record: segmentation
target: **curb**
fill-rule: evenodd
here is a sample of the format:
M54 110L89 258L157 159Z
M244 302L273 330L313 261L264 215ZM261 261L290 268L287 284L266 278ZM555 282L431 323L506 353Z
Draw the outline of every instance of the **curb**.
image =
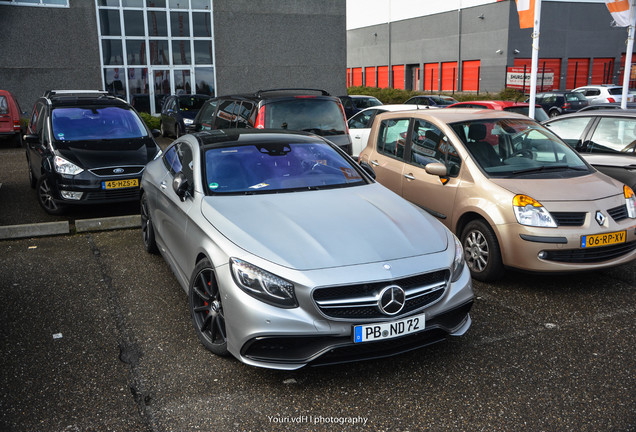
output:
M32 224L0 226L0 240L50 236L71 234L71 229L69 221L60 221L58 222L51 222ZM124 216L76 220L74 233L78 233L96 231L102 231L122 229L137 228L141 226L141 215Z

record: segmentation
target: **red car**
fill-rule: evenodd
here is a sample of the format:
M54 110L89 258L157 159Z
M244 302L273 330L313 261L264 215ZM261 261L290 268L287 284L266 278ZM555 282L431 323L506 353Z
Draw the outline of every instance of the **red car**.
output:
M13 140L16 146L19 147L22 141L21 138L22 133L21 120L23 113L20 108L17 101L10 92L4 90L0 90L0 136L8 137Z
M459 102L448 106L445 108L475 108L500 110L522 114L528 116L530 103L508 101L486 100L482 101L473 101ZM535 110L535 119L538 123L548 119L548 115L540 105L536 105Z

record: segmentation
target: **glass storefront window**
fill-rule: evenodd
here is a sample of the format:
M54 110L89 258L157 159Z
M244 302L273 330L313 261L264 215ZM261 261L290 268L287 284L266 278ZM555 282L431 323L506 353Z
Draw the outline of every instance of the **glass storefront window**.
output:
M171 24L171 33L173 37L190 37L189 20L188 13L180 12L170 12Z
M102 41L103 65L124 65L123 56L122 41L118 39L114 40L106 39Z
M144 40L126 40L127 60L127 65L145 65L147 61L146 58L146 45Z
M191 64L190 45L190 40L173 40L172 43L173 65L187 65Z
M140 8L143 7L143 0L122 0L122 6L127 7L136 7Z
M215 88L214 67L207 67L205 68L195 68L196 86L195 92L198 94L204 94L212 96L215 96Z
M211 8L211 0L191 0L191 8L194 9L201 9L210 10Z
M183 93L190 94L192 89L191 75L190 70L174 70L174 76L175 94L181 94Z
M164 0L147 0L146 3L147 3L147 7L154 7L165 8L166 4L166 1Z
M145 36L143 13L144 12L140 11L125 10L123 13L124 17L124 27L126 36Z
M120 20L119 11L115 10L100 10L99 12L101 33L102 36L121 36L121 27Z
M148 32L149 36L168 36L167 25L167 20L165 11L147 11L148 28Z
M99 0L98 4L101 6L119 6L119 0Z
M111 68L107 69L104 69L104 75L105 89L113 94L121 97L125 97L124 82L125 77L123 76L124 70L121 68Z
M188 0L170 0L169 7L172 9L188 9L189 5L188 4Z
M139 112L150 112L149 91L148 70L145 68L128 68L128 91L130 98L131 105Z
M212 49L212 45L211 41L194 40L194 50L195 64L213 64Z
M212 30L210 14L208 13L192 13L193 33L193 37L212 37Z
M168 40L150 40L149 44L150 56L150 63L153 65L170 65L169 56Z

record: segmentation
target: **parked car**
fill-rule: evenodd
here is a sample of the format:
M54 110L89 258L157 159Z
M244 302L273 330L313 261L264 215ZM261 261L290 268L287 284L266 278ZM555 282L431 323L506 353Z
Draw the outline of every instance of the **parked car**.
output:
M549 117L553 117L564 114L575 112L590 104L587 100L581 93L568 91L554 91L550 92L540 93L536 94L536 99L535 103L542 106L543 109L547 112Z
M459 102L453 98L449 96L439 95L419 95L410 98L403 104L420 105L424 105L438 107L445 107L452 104Z
M576 112L581 112L585 111L605 109L622 109L622 103L598 103L600 104L589 105ZM636 109L636 103L632 102L626 102L626 109Z
M519 113L528 116L530 104L529 103L508 101L486 100L482 101L473 101L459 102L448 106L448 108L464 108L487 109L491 109L503 111ZM535 120L539 122L546 120L549 118L547 114L540 105L535 105Z
M188 297L193 326L202 344L217 355L231 355L248 364L276 369L296 369L308 364L326 364L393 355L438 341L449 335L462 336L472 324L469 313L473 300L471 281L458 240L434 218L373 181L371 176L329 141L316 135L255 130L225 129L186 135L176 140L159 159L149 163L142 179L142 237L146 251L162 253Z
M383 112L419 109L419 105L394 104L392 105L384 105L365 109L360 112L348 120L348 127L352 142L352 157L357 158L360 152L366 147L369 135L374 118L379 114ZM426 106L422 106L421 109L427 109L432 107Z
M579 87L573 90L573 92L580 92L588 101L592 105L606 103L622 103L622 95L623 89L621 86L611 85L590 85L588 86ZM634 102L634 96L628 92L627 98L627 102Z
M187 126L192 124L196 116L203 105L212 96L195 94L189 95L171 95L165 98L161 109L160 122L161 133L163 137L171 136L178 137L184 134Z
M211 99L204 104L188 131L193 132L217 129L249 128L306 131L325 137L351 155L351 141L347 127L344 109L339 98L331 96L325 90L305 89L274 89L272 90L260 90L256 93L224 96Z
M340 99L344 108L345 114L347 118L349 118L364 109L381 105L384 105L381 101L376 98L372 96L362 95L349 95L347 96L339 96L339 100Z
M571 272L604 268L632 261L636 256L636 199L632 189L592 168L573 150L546 128L526 116L502 111L447 108L442 110L424 110L381 113L374 121L367 147L360 155L359 161L373 166L379 182L432 214L460 237L473 278L480 280L493 280L501 276L506 267L539 272Z
M73 90L52 90L46 92L35 104L25 138L27 149L26 153L31 187L36 188L38 201L44 210L51 214L61 214L68 205L92 204L129 201L138 201L140 194L140 180L146 164L162 153L152 136L159 136L159 130L149 131L137 112L126 101L99 91Z
M12 140L16 147L20 147L22 143L22 133L23 135L22 118L27 114L21 110L18 102L10 92L5 90L0 90L0 136L8 138Z
M587 162L600 171L626 184L636 191L636 110L619 110L613 109L587 111L570 114L545 122L545 126L557 135L571 147L577 150Z

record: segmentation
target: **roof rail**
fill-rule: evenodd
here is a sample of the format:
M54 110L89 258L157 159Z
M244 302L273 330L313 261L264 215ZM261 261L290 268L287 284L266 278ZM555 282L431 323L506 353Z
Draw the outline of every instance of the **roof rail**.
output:
M324 96L330 96L330 94L326 91L321 89L299 88L280 88L278 89L274 89L260 90L256 92L256 96L259 97L264 93L270 92L285 91L306 91L319 92Z
M85 96L89 95L106 96L110 95L109 91L96 90L46 90L43 95L43 97L49 97L57 95L62 96Z

